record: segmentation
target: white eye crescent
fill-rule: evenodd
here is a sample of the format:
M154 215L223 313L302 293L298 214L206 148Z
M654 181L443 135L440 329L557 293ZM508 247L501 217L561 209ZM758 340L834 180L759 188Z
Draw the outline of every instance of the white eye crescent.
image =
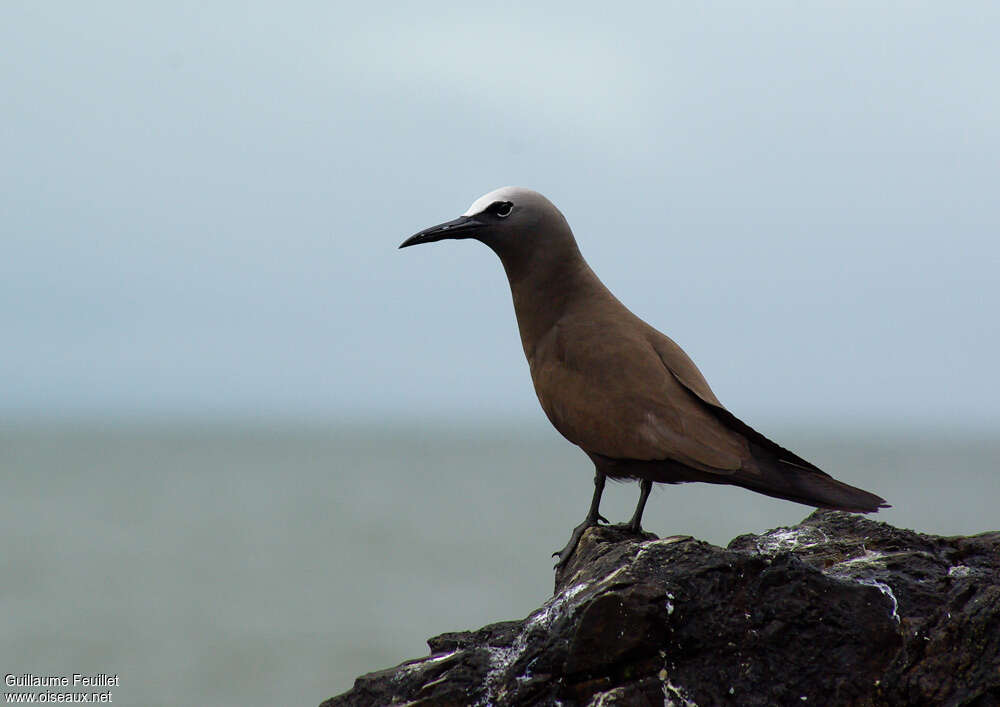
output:
M503 202L497 205L495 212L496 215L501 218L505 218L509 216L512 211L513 206L512 202L506 201L508 202Z

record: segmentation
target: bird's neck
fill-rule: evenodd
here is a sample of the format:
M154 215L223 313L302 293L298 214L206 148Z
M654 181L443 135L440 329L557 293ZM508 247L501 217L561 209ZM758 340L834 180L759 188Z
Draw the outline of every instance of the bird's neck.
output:
M596 295L610 294L587 264L573 240L557 248L539 249L532 253L514 255L500 254L510 284L514 308L525 354L530 364L536 347L566 314L571 304Z

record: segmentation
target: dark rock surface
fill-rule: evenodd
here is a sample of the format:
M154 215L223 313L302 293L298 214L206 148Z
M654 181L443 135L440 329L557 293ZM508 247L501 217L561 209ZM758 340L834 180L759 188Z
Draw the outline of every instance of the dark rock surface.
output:
M971 537L931 537L845 513L817 511L797 526L737 537L724 549L687 537L639 539L614 526L589 529L569 565L556 578L556 595L526 619L490 625L476 631L444 634L428 640L432 655L358 678L352 690L324 702L322 707L365 705L668 705L1000 705L1000 531Z

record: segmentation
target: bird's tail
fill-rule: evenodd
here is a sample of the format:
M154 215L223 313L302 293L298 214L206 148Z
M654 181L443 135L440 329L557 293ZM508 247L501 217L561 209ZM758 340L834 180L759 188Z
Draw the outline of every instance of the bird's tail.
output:
M696 469L671 460L640 462L615 460L591 455L610 479L647 479L659 483L703 482L737 486L769 496L821 508L863 513L877 512L881 508L889 507L885 500L877 495L837 480L812 465L806 467L781 459L769 449L762 449L751 441L753 456L740 470L715 473Z
M723 408L712 407L712 411L729 426L743 434L749 443L752 461L729 479L722 482L738 485L766 495L827 509L865 513L876 512L881 508L890 507L882 497L836 480L813 464L777 444L741 421Z
M874 494L839 481L821 472L787 465L779 461L759 460L758 468L753 471L744 470L732 475L727 482L770 496L822 508L863 513L877 512L881 508L889 507L884 499Z

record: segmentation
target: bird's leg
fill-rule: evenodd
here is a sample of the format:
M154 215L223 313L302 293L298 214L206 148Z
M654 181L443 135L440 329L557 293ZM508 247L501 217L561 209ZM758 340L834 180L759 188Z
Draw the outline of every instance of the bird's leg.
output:
M575 527L568 543L562 550L552 554L559 558L556 566L557 570L566 564L576 548L579 541L586 529L598 525L600 521L609 522L599 512L599 507L605 484L606 476L603 471L597 469L594 480L595 488L590 508L584 521Z
M641 519L644 509L646 503L652 487L652 481L647 479L642 479L640 482L640 496L633 516L627 525L627 529L634 534L642 534L641 523Z

